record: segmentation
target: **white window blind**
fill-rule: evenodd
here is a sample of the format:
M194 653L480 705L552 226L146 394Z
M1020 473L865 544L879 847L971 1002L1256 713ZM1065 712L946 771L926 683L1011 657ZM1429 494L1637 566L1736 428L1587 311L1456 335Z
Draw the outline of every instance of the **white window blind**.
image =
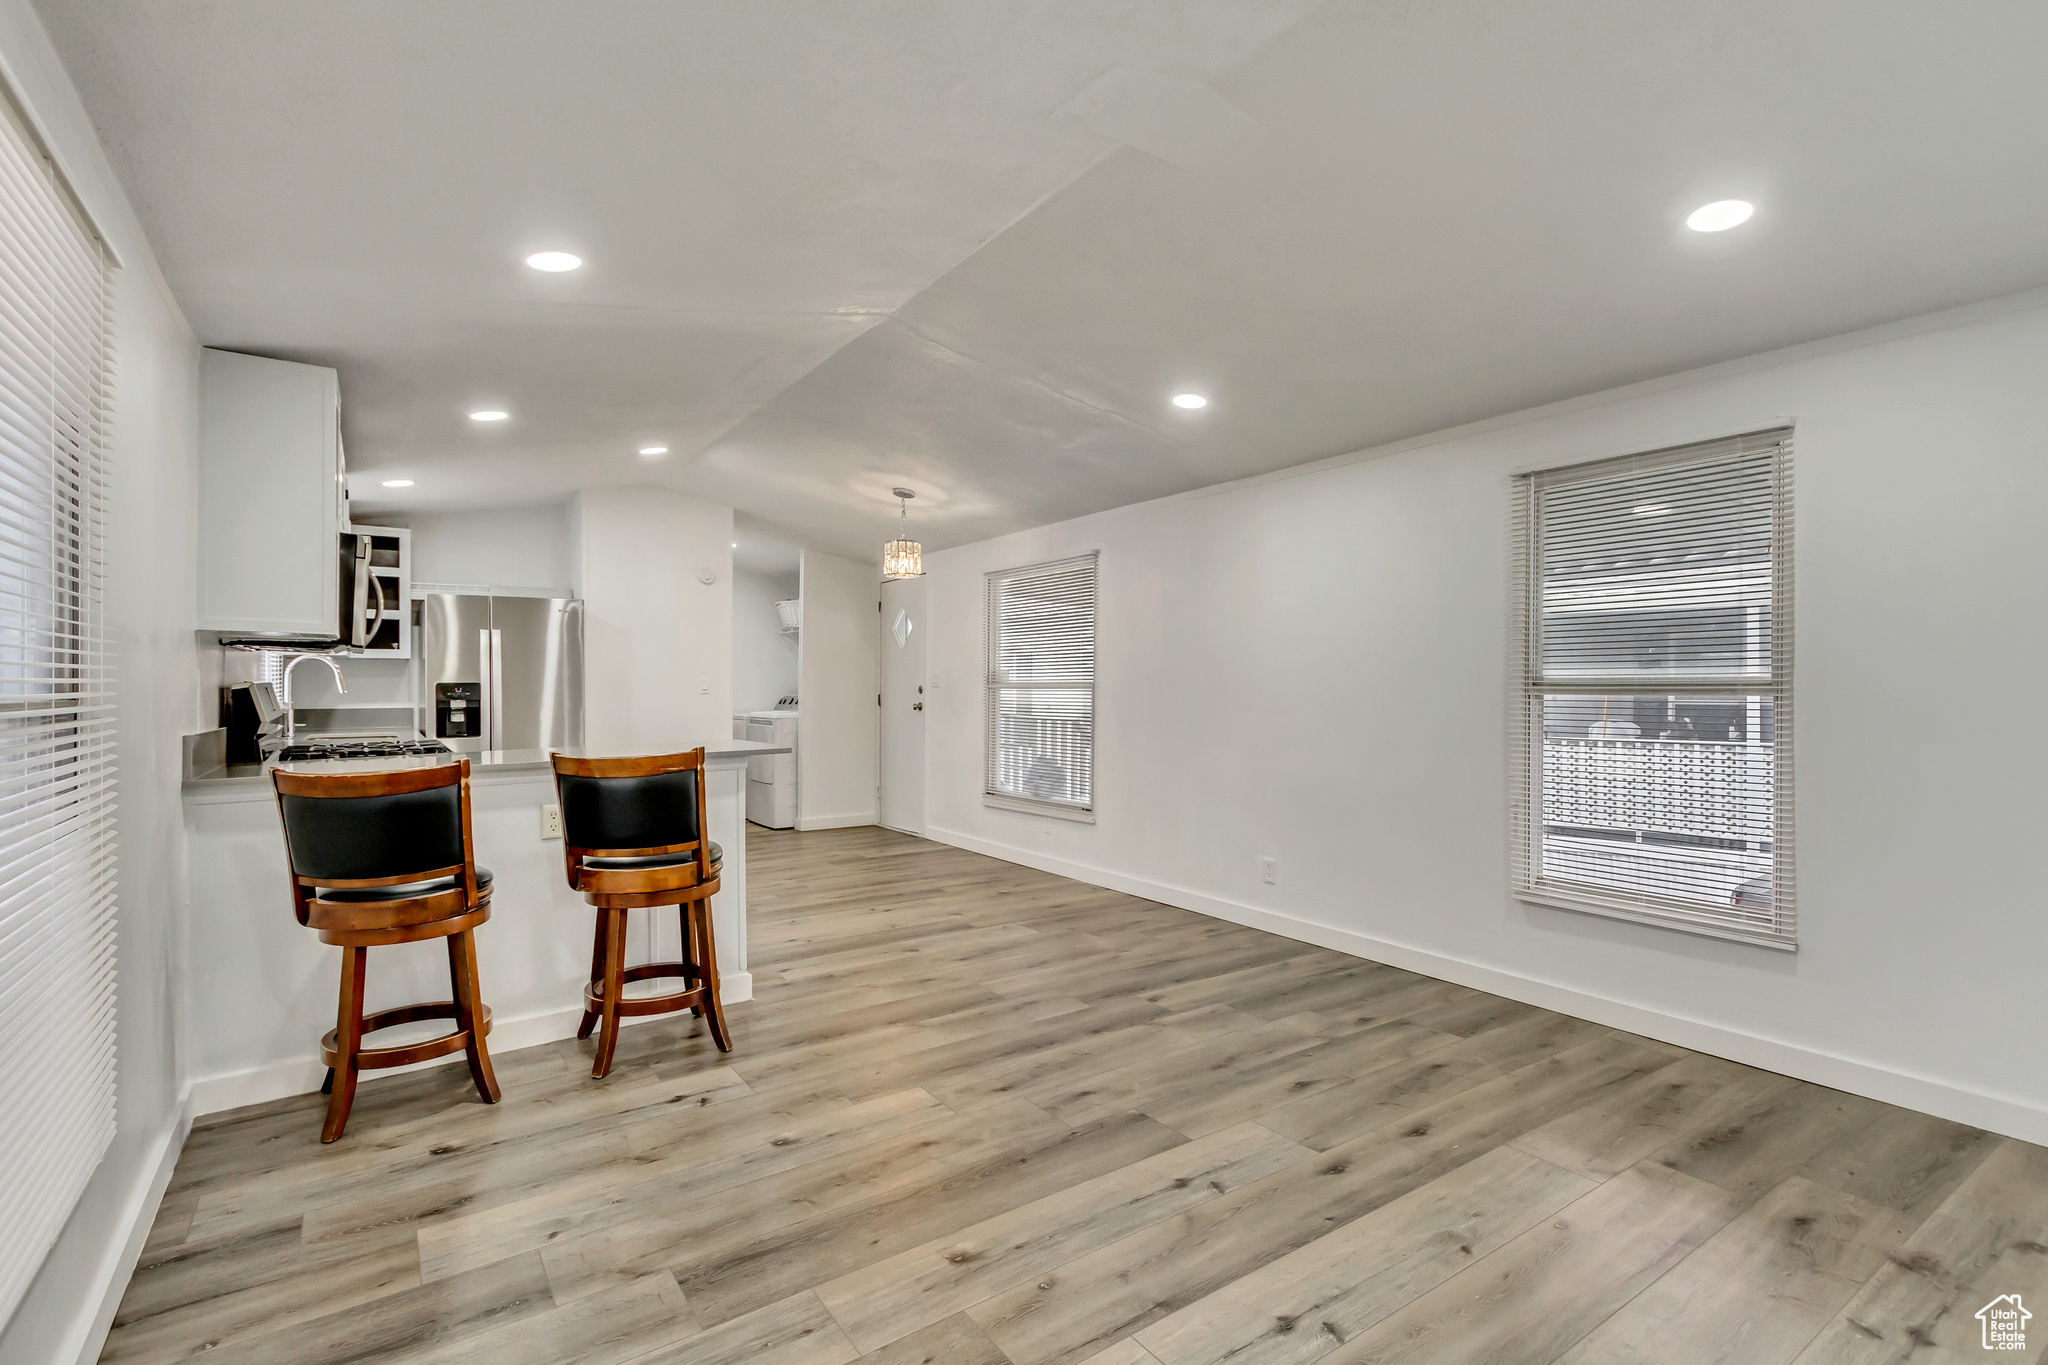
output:
M1791 814L1791 430L1777 430L1522 475L1516 481L1511 655L1518 674L1512 708L1511 834L1515 891L1522 898L1787 948L1795 946Z
M108 265L99 242L17 114L0 94L0 1323L11 1316L114 1133L114 715L105 620Z
M1092 816L1097 553L986 574L986 662L987 666L985 801L1085 820Z

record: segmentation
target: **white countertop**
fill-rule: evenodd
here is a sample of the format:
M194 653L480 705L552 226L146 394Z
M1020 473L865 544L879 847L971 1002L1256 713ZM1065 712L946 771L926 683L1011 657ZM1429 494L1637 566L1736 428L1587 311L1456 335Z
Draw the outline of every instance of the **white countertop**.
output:
M514 749L455 754L435 754L378 758L228 765L195 772L181 783L184 797L206 800L270 800L275 793L268 772L279 765L293 772L347 772L388 771L440 766L464 757L470 761L473 780L538 778L552 774L549 751L540 749ZM704 745L708 764L741 762L754 756L790 752L790 746L723 738ZM625 757L634 755L587 749L560 749L563 754L580 757Z

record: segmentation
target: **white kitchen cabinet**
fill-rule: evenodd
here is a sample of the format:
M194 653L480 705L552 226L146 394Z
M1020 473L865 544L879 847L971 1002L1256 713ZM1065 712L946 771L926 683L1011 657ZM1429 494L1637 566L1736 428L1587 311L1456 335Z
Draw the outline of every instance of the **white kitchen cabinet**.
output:
M207 348L201 359L198 625L205 630L332 640L340 625L338 533L347 523L337 375L334 369Z

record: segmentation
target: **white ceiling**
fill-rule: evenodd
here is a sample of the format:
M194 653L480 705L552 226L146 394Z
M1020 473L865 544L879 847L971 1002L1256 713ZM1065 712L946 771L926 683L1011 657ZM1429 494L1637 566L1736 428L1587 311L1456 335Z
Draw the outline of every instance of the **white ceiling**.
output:
M359 0L342 7L227 0L44 0L42 11L193 325L208 343L339 365L357 503L370 512L530 503L591 485L654 480L729 504L796 542L872 557L896 518L891 486L914 487L913 525L932 548L1304 461L1638 379L2048 282L2048 80L2048 7L2026 0L1729 0L1693 7L1620 0L924 0L723 0L565 5L552 0ZM1731 195L1759 203L1751 224L1713 237L1681 227L1689 208ZM582 272L544 277L518 264L527 251L558 246L587 257ZM1213 407L1188 415L1165 402L1181 386L1210 393ZM463 416L486 403L515 415L487 429ZM631 451L654 440L674 453L651 463ZM377 480L415 477L401 504Z

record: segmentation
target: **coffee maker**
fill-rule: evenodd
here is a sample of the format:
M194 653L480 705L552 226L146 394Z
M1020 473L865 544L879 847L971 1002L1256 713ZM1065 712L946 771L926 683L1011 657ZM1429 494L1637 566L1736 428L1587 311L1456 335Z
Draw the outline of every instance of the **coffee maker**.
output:
M282 714L272 684L266 681L238 683L223 689L222 724L226 730L226 761L229 765L262 763L263 758L262 745L265 737L274 733Z

